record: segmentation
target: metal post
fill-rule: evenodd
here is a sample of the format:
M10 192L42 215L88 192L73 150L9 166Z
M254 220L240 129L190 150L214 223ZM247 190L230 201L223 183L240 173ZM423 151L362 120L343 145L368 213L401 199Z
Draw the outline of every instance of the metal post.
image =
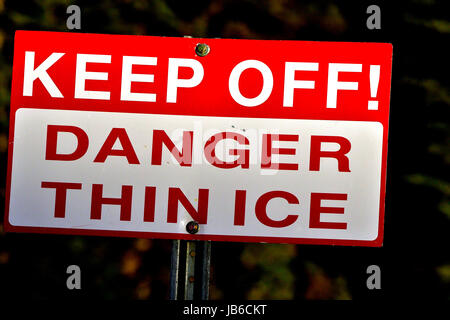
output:
M194 285L198 282L195 276L196 245L195 241L187 241L186 256L186 262L184 292L184 300L194 300Z
M172 300L177 300L178 298L178 292L180 259L180 247L181 245L180 240L173 240L172 243L171 259L170 280L170 289L169 298Z
M172 251L170 277L170 300L192 300L196 299L205 300L209 299L210 262L211 252L211 241L181 240L173 240ZM183 262L185 258L185 264Z
M201 268L202 272L201 287L201 297L200 295L201 300L209 300L209 290L210 274L210 270L211 248L211 241L203 241L202 252Z

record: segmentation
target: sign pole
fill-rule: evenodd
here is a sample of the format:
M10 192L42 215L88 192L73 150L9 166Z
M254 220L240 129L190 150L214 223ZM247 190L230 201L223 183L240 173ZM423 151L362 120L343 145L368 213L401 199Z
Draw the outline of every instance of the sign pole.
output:
M170 289L169 296L170 300L178 300L178 288L179 280L180 258L180 254L181 240L172 240L171 258L170 279Z
M195 268L196 264L195 262L197 253L196 250L196 242L194 241L188 240L186 244L186 262L184 282L184 300L194 300L194 286L198 281L195 276Z
M211 252L211 241L202 241L201 243L202 247L202 251L201 268L202 272L201 285L201 300L209 300L209 290L210 274Z
M170 279L169 299L174 300L209 300L210 263L211 257L211 241L183 240L172 240ZM199 227L197 222L187 224L187 231L192 234L198 232Z

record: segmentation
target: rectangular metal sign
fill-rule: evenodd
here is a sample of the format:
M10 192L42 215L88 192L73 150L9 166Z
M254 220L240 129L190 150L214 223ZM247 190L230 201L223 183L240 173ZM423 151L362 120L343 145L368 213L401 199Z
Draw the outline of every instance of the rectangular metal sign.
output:
M383 230L392 46L386 43L371 43L206 39L17 31L15 38L10 124L5 230L10 231L181 239L382 246ZM188 234L186 224L195 220L200 226L198 233Z

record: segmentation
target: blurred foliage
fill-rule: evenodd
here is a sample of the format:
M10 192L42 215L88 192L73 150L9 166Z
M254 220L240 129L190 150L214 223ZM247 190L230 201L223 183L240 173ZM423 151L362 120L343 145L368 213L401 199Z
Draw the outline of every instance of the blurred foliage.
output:
M446 42L450 28L445 1L425 0L353 2L349 1L237 0L188 1L166 0L134 0L68 1L60 0L24 1L0 0L0 158L2 169L0 193L3 206L5 191L9 105L14 31L18 29L66 31L66 8L71 4L79 5L82 13L80 32L149 35L291 40L372 41L391 42L394 46L394 59L389 140L385 243L384 248L361 248L324 246L222 243L213 243L211 297L217 299L339 299L381 297L396 299L400 297L449 299L449 221L450 215L449 192L450 135L449 114L450 99ZM12 298L99 297L107 299L167 299L171 241L155 240L46 235L5 234L0 223L0 294ZM65 286L65 267L77 263L82 269L82 291L69 293ZM366 267L371 264L380 264L382 272L382 291L370 293L365 286ZM382 13L381 30L367 30L366 25L366 7L371 4L379 4Z
M351 299L347 286L346 280L343 276L339 276L334 279L332 279L324 272L322 268L311 262L306 262L306 269L309 279L309 285L305 294L306 299L322 300L327 299L331 299L346 300Z
M292 299L294 296L294 275L289 265L293 257L296 257L296 247L292 245L268 244L263 245L255 244L248 244L245 248L241 255L241 262L249 272L259 272L261 275L260 279L256 282L247 294L246 298L254 300L269 299Z
M437 269L439 273L445 282L448 283L450 282L450 265L444 265L437 268Z
M439 203L438 208L442 212L450 219L450 183L439 179L421 174L412 174L407 176L406 175L407 180L411 183L419 185L422 185L436 189L438 192L443 194L443 200Z

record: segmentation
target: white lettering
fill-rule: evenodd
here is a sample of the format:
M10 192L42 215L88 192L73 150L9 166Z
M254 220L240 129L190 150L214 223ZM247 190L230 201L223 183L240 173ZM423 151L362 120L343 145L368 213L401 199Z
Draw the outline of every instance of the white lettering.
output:
M124 56L123 59L122 71L121 94L121 100L126 101L137 101L156 102L156 94L152 93L131 93L131 82L147 82L151 83L154 82L154 74L132 74L132 66L135 65L153 65L153 66L157 64L157 58L155 57Z
M199 61L192 59L169 58L169 62L167 82L167 103L177 103L177 89L181 87L186 88L191 88L196 86L200 84L203 79L204 74L204 70L202 65ZM191 68L194 72L192 78L188 79L178 79L178 69L181 67L186 67Z
M111 63L111 55L84 54L77 54L76 68L75 85L75 98L83 99L87 99L110 100L110 92L102 91L89 91L85 90L85 80L108 80L108 73L104 72L86 72L86 63Z
M257 106L263 103L268 99L271 94L273 87L273 77L272 73L270 69L267 65L260 61L256 60L245 60L236 65L233 69L230 75L229 80L229 91L234 100L241 105L249 107ZM259 95L253 98L247 98L242 95L239 88L239 80L241 75L243 71L250 68L254 68L261 72L263 79L263 87Z
M319 63L295 62L286 62L285 67L285 74L284 95L283 106L288 107L293 107L294 89L315 89L315 81L295 80L295 71L299 70L304 71L318 71L319 67Z
M31 51L26 51L25 54L24 77L23 90L23 96L33 96L33 86L34 80L39 78L42 83L52 97L57 98L63 98L63 96L57 87L48 74L47 71L52 65L62 57L66 53L53 53L41 64L34 70L35 52Z
M329 66L328 80L327 93L327 101L326 108L336 108L337 100L337 90L358 90L358 82L338 81L338 76L339 72L362 72L362 64L336 63L330 63Z

